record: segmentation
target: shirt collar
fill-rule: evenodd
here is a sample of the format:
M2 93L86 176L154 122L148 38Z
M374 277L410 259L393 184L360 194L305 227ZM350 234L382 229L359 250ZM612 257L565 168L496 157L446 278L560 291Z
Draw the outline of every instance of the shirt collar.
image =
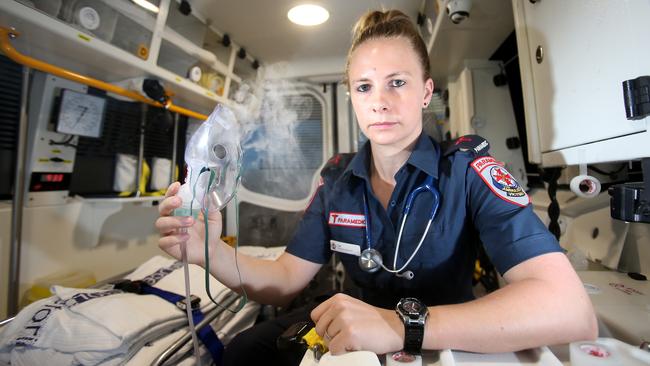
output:
M437 143L432 140L424 131L419 137L409 158L407 163L423 171L434 178L438 179L438 171L440 156L440 149Z
M407 163L423 171L434 178L438 179L438 169L440 153L440 147L428 135L423 132L417 139L413 150L407 161ZM343 174L350 173L364 179L369 180L370 162L371 151L370 150L370 141L366 141L351 161L345 170Z

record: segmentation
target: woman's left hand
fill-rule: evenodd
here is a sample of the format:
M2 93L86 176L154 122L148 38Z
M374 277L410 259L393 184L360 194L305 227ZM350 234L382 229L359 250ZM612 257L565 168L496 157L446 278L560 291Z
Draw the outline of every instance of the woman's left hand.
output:
M316 325L316 332L327 342L330 352L334 355L341 354L346 352L362 350L370 351L380 354L401 350L404 342L404 327L401 320L394 310L390 310L374 307L359 300L344 294L336 294L315 308L311 313L311 317Z

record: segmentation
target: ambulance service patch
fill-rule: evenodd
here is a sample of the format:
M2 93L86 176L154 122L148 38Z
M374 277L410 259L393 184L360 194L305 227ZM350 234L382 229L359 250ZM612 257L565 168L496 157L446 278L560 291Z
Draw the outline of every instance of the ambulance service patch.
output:
M366 228L366 223L365 216L362 214L357 214L342 212L331 212L329 216L328 224L332 226L339 226L361 228Z
M530 202L528 195L514 178L505 168L502 163L489 156L485 156L474 160L471 164L472 167L491 190L500 198L506 201L522 207L527 206Z

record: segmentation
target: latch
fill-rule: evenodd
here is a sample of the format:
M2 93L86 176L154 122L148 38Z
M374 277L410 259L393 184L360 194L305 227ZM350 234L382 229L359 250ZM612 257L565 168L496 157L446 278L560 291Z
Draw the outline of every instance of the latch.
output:
M626 80L622 83L623 87L625 108L626 112L626 118L629 120L638 120L650 115L650 76L642 76L635 79Z

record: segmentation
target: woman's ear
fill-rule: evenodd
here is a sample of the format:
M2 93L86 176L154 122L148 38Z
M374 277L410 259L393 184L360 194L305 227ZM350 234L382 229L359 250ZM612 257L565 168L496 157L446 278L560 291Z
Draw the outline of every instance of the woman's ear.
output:
M434 88L434 83L432 79L428 78L425 82L424 87L423 108L429 107L428 106L431 100Z

